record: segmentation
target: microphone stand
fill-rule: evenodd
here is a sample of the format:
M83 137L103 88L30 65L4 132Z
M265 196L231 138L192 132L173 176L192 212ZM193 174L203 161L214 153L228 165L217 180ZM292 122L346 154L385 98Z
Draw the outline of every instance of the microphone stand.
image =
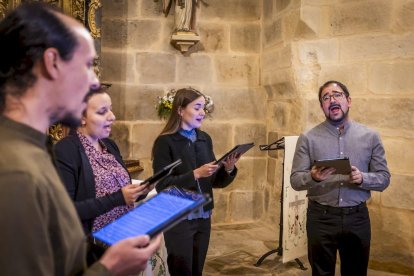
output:
M280 196L280 202L281 206L280 211L280 219L279 224L280 228L279 233L279 241L278 248L269 251L263 255L259 259L256 263L255 265L256 267L260 266L265 259L269 256L275 253L277 253L278 256L282 256L283 252L282 239L283 241L283 198L284 176L284 170L282 170L282 190ZM285 144L283 136L282 138L268 145L260 145L259 147L261 151L282 150L286 149L285 148ZM298 264L301 270L308 270L298 258L295 258L296 263ZM283 161L283 165L284 167L284 163Z

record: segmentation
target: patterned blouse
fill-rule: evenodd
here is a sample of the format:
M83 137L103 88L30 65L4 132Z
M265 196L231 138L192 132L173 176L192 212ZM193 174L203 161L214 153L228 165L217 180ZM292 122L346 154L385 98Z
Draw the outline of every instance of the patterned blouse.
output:
M96 198L103 197L113 193L117 191L131 182L128 172L124 168L108 150L102 141L99 142L103 150L102 152L96 149L84 135L78 131L77 134L84 148L86 154L91 165L95 181ZM96 231L118 218L132 209L134 205L132 204L127 206L125 205L116 207L109 211L95 218L92 229L92 231Z

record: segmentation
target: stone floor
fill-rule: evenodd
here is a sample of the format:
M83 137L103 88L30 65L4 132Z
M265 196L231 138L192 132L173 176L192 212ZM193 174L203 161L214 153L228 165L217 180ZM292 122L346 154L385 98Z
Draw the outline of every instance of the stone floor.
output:
M301 270L298 264L294 261L282 264L281 257L276 253L267 257L259 267L254 266L262 255L278 247L278 232L263 225L245 224L243 225L217 226L213 227L212 235L208 254L203 275L207 276L230 275L246 275L269 276L274 275L297 276L307 276L311 275L310 267L306 257L299 258L307 270ZM368 276L395 276L402 275L379 271L369 270Z

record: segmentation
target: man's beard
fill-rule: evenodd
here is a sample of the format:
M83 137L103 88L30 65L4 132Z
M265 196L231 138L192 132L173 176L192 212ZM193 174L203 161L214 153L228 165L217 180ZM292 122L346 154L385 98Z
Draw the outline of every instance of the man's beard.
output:
M333 124L335 125L339 125L343 123L348 117L349 111L349 106L348 108L345 112L339 104L338 106L342 112L342 116L341 117L336 119L331 117L331 114L329 110L328 114L325 114L326 118Z

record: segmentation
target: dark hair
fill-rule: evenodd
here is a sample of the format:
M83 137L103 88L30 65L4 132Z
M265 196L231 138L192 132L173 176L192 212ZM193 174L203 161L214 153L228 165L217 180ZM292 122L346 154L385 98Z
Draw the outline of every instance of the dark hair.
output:
M95 95L98 94L108 93L108 89L113 85L109 84L101 83L101 84L98 88L94 89L91 89L86 95L84 99L84 102L87 104L90 98ZM82 111L82 115L85 116L86 116L86 113L87 107Z
M163 135L175 133L180 129L181 122L181 118L179 115L179 108L186 108L187 105L195 100L200 97L204 95L199 91L190 87L191 88L184 88L177 90L173 101L171 113L166 124L164 128L159 135Z
M49 48L56 48L61 58L66 61L71 59L78 44L77 38L62 21L58 16L63 13L53 6L41 3L30 3L21 5L14 10L0 22L0 113L4 110L6 91L14 96L20 96L24 94L26 90L36 82L36 77L33 73L33 67L42 57L45 50Z
M323 89L324 89L331 84L335 84L339 85L345 94L345 95L347 99L350 95L350 94L347 87L342 83L338 81L332 80L330 80L323 84L319 89L318 98L321 105L322 105L322 101L321 96Z

